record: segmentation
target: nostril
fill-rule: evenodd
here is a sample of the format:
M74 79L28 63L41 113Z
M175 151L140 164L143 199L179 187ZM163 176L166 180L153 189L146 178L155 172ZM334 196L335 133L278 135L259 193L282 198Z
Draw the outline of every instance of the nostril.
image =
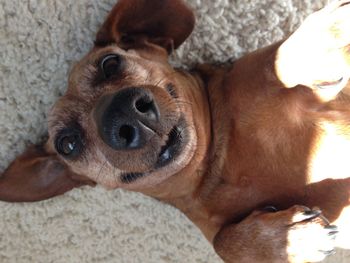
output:
M141 96L143 97L137 99L134 104L134 109L135 109L137 114L139 114L142 118L146 118L143 120L148 120L153 121L158 120L160 116L159 111L155 102L152 97L148 96Z
M136 101L135 106L138 111L142 113L147 113L151 111L154 111L154 103L152 99L146 97L142 97Z
M125 145L128 147L133 147L135 143L137 140L137 136L135 128L131 126L127 125L124 125L120 127L119 133L119 137L123 140L125 141Z

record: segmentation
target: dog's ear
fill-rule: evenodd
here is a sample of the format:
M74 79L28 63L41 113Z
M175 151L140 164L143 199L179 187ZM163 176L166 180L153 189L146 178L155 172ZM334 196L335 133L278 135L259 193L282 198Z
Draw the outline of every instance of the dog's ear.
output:
M99 31L98 31L95 43L96 46L105 46L116 42L121 48L128 49L133 49L142 48L145 43L155 44L162 47L168 51L168 53L180 46L190 34L194 28L195 20L194 14L182 0L119 0L110 13Z
M89 183L89 181L80 176L71 172L67 166L63 162L59 160L56 154L48 152L43 145L41 146L30 146L23 154L16 158L0 177L0 200L11 202L30 202L44 200L64 193L72 189Z

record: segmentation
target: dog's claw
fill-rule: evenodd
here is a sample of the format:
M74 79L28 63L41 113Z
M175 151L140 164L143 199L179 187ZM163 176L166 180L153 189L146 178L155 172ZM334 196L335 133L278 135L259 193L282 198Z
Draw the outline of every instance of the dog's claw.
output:
M319 210L307 210L309 211L305 211L303 214L311 219L312 217L316 217L320 215L322 212Z
M320 217L322 213L321 210L317 209L312 210L306 207L302 207L302 206L298 208L302 208L304 211L297 212L294 216L293 219L293 223L297 223L311 220L315 218Z
M267 206L263 208L263 211L270 212L277 212L278 210L276 207L272 206Z
M338 230L338 227L335 225L328 225L324 227L326 229L336 231Z
M336 239L338 232L339 234L338 227L334 225L328 225L323 228L328 232L328 236L334 240Z
M346 1L342 0L341 1L337 0L340 2L339 5L340 7L345 6L345 5L350 4L350 1L348 0L344 0Z
M333 248L332 250L326 250L328 251L320 250L319 251L321 252L326 256L334 255L336 252Z
M328 233L328 237L329 236L336 238L336 235L340 232L338 231L332 231Z
M332 0L334 1L330 1L324 9L325 10L332 10L332 11L336 10L336 9L346 5L349 4L350 4L350 1L348 0Z

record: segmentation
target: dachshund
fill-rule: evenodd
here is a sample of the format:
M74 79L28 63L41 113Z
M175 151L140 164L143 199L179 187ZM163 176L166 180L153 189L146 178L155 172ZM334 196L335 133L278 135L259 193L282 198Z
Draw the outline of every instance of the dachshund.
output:
M296 31L284 40L245 55L232 63L198 65L190 70L172 67L168 61L169 55L182 44L191 33L195 24L195 16L183 0L118 0L98 32L92 50L74 66L69 76L67 91L53 107L48 117L49 135L47 141L39 145L31 146L10 165L0 177L0 199L9 202L33 202L60 195L76 187L99 184L108 189L121 188L139 192L175 206L197 225L225 262L318 262L333 252L334 247L350 248L350 242L347 238L350 234L350 86L350 1L338 0L309 16Z

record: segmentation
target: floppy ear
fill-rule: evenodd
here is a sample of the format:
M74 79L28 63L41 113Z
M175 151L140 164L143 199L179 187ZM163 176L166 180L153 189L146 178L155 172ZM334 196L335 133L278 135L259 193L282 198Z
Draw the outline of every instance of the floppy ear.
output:
M95 42L95 46L105 46L116 42L120 47L127 49L138 48L146 41L164 48L170 53L174 49L180 46L190 34L194 28L195 18L193 13L182 0L119 0L110 13L98 33Z
M56 154L52 154L48 153L44 146L31 146L21 156L17 157L14 161L0 177L0 200L11 202L30 202L44 200L64 193L72 189L90 183L88 181L70 171L68 167L57 158Z

